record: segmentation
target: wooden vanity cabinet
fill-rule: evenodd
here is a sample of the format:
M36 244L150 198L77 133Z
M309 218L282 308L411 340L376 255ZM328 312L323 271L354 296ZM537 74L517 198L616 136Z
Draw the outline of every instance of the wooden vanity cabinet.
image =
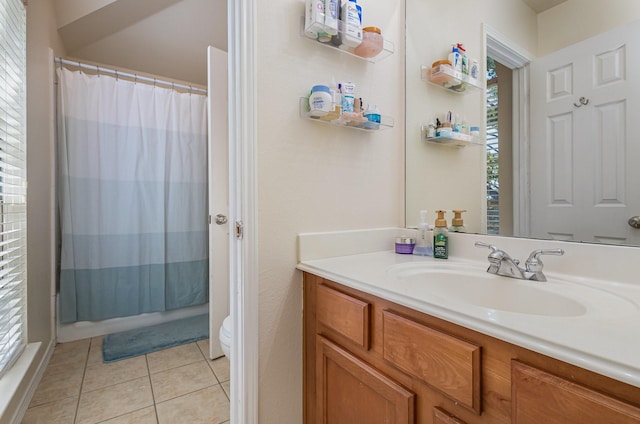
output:
M431 316L304 272L304 423L309 424L394 423L419 424L534 424L582 424L587 423L640 424L640 389Z
M640 423L640 408L603 394L581 385L575 384L568 380L516 361L512 361L512 406L514 424L572 424L595 423L620 424Z

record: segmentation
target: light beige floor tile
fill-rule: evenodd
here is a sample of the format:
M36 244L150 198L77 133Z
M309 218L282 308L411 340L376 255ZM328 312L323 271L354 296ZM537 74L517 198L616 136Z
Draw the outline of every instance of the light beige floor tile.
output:
M149 369L150 373L154 373L200 361L204 358L196 343L191 343L147 354Z
M227 396L228 399L230 399L230 380L221 384L222 387L224 391Z
M227 357L223 356L223 357L208 362L211 368L214 372L216 376L220 383L222 383L230 380L230 363Z
M196 343L200 349L204 357L208 359L209 353L209 339L204 339L196 342Z
M84 370L88 354L89 344L89 338L77 341L58 344L56 346L45 371L46 374L54 374L67 373Z
M90 339L83 339L75 341L57 344L50 360L50 365L67 364L87 361L86 360L89 349Z
M218 381L204 359L200 361L180 367L171 369L157 373L151 374L151 380L155 402L158 403L184 395L210 386L217 385Z
M22 420L22 424L73 424L74 421L77 403L77 398L74 397L48 403L34 407L29 408Z
M103 336L91 338L91 342L87 362L87 366L99 364L103 363L102 345Z
M110 386L90 392L83 392L80 397L76 422L76 424L82 424L95 423L120 416L153 405L153 398L150 383L148 377L142 377L137 379L122 383Z
M229 420L230 416L229 411L229 402L223 392L221 387L219 385L210 387L164 402L156 404L159 424L173 424L178 423L201 424L219 424Z
M111 363L100 363L92 365L87 365L82 387L82 392L86 392L94 390L148 375L147 363L145 356L136 357Z
M133 412L102 422L101 424L157 424L156 412L154 407L150 406L137 411Z
M37 387L30 404L31 407L72 397L77 399L80 392L84 370L83 369L71 368L67 369L61 368L54 372L48 368L45 371L43 377Z

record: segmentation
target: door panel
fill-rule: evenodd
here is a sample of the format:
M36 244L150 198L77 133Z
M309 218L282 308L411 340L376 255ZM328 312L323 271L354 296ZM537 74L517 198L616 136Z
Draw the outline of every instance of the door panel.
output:
M229 265L229 226L228 222L221 225L217 224L215 216L219 214L227 216L229 212L228 147L228 66L227 53L223 51L210 46L208 50L208 109L209 119L208 135L209 139L208 150L209 176L209 214L210 218L209 235L209 313L210 324L209 333L210 358L214 359L223 355L219 342L218 331L224 319L229 313L230 292Z
M640 215L640 169L636 162L640 155L640 138L636 136L632 120L640 114L640 79L627 70L638 68L640 62L640 22L621 27L536 60L531 65L531 237L610 243L640 244L640 231L629 226L627 222L631 216Z

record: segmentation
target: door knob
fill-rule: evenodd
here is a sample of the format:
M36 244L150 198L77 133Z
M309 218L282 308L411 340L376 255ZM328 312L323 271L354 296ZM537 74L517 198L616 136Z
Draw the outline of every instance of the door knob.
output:
M628 224L632 227L638 229L640 229L640 216L633 216L628 220Z
M215 217L215 223L218 225L222 225L226 223L227 223L227 216L226 216L222 214L217 214Z

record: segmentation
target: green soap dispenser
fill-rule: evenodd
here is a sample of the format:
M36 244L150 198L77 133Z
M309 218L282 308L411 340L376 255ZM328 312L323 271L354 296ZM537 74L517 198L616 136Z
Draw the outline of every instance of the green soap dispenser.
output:
M448 237L447 222L444 217L445 211L441 210L437 210L436 213L438 216L435 221L434 238L434 247L433 245L434 253L434 258L443 259L448 259Z
M461 214L467 210L453 210L454 216L452 220L452 226L448 228L450 232L459 232L463 233L466 232Z

